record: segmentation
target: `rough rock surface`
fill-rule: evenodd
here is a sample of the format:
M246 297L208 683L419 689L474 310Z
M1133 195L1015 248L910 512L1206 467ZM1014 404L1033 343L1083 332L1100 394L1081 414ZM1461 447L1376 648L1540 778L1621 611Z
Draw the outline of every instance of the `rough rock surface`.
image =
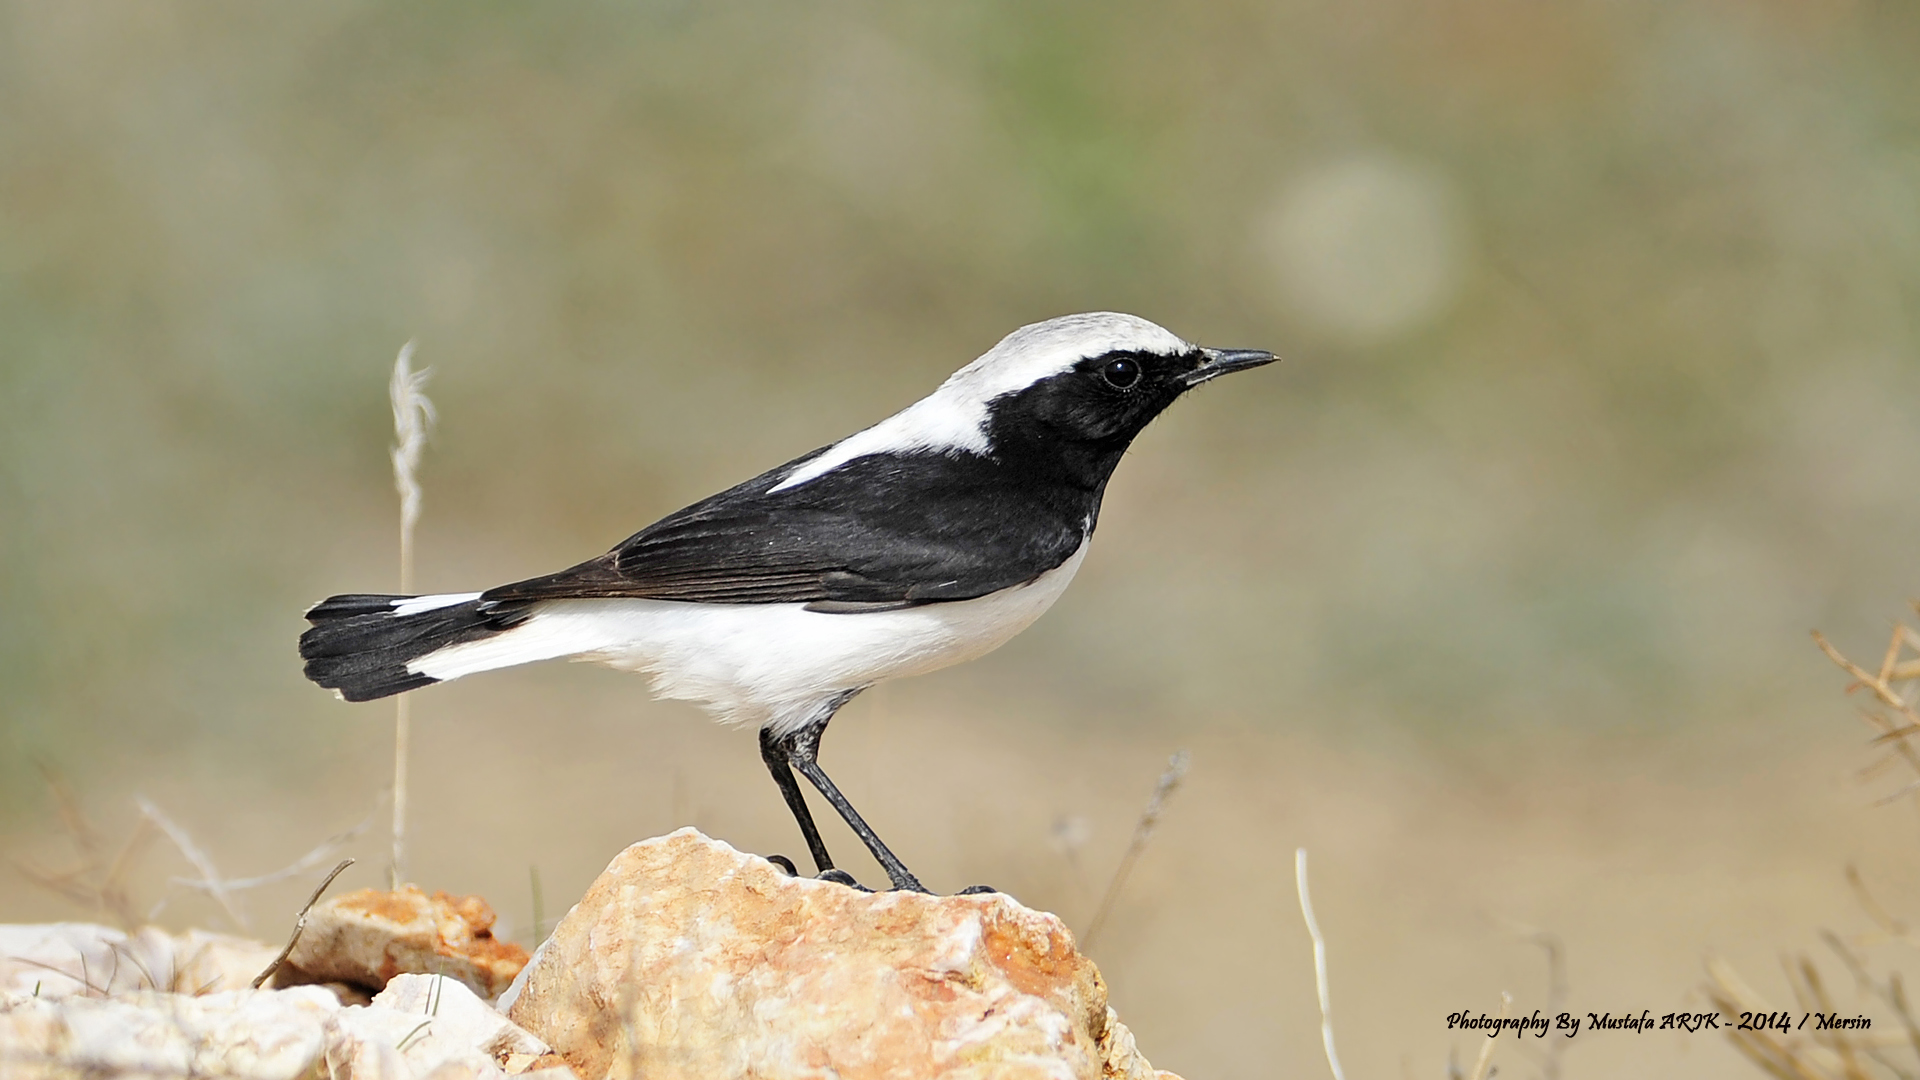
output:
M326 1023L326 1063L328 1074L337 1080L382 1080L496 1078L519 1074L539 1076L542 1080L572 1080L573 1075L544 1042L516 1025L472 993L462 982L436 976L403 974L393 978L371 1006L339 1008Z
M619 855L559 925L504 1003L511 1018L551 1044L581 1077L720 1080L724 1078L1005 1078L1009 1080L1154 1080L1155 1075L1109 1007L1102 977L1055 916L1027 909L1005 895L938 897L896 892L868 894L840 885L792 876L688 828L631 846Z
M0 924L0 998L10 994L55 999L76 995L104 996L150 990L198 994L250 988L252 979L266 968L278 951L275 947L241 938L195 930L176 936L151 926L131 933L88 923Z
M0 995L0 1075L9 1080L91 1080L103 1076L200 1077L248 1080L498 1080L517 1075L548 1080L575 1080L565 1065L541 1040L510 1022L459 982L435 976L400 975L368 1006L342 1007L331 993L319 987L231 991L198 996L142 990L105 998L75 994L64 998Z
M430 897L412 885L392 892L361 889L317 904L288 962L296 970L278 981L338 981L379 990L401 973L434 973L457 979L485 998L497 997L527 963L528 954L521 946L493 938L494 912L482 898L436 892Z
M143 990L112 998L74 996L63 999L11 998L0 1002L0 1053L8 1080L32 1080L103 1075L200 1076L255 1080L288 1080L309 1075L324 1049L323 1024L339 1004L329 991L316 987L282 991L237 990L197 996Z

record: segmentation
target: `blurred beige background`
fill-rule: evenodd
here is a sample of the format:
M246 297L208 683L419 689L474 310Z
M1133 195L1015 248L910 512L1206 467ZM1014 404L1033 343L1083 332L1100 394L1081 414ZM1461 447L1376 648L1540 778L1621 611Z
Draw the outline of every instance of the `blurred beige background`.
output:
M35 763L62 770L109 837L130 832L136 792L165 806L230 874L267 872L375 811L390 777L391 705L344 706L302 681L293 647L303 605L335 591L392 589L397 577L385 378L399 345L415 337L442 418L426 458L417 573L424 591L479 588L590 557L664 512L886 416L1022 323L1078 309L1127 309L1212 345L1274 348L1287 362L1195 395L1155 425L1120 470L1081 580L1039 625L987 660L871 693L837 722L822 759L903 857L939 888L987 880L1083 928L1167 754L1190 747L1194 765L1094 952L1150 1059L1196 1079L1323 1075L1310 954L1292 891L1292 849L1308 845L1349 1076L1437 1076L1480 1043L1444 1028L1447 1012L1548 1006L1543 930L1565 943L1570 1011L1701 1009L1701 957L1717 951L1786 1005L1776 956L1866 925L1841 876L1853 860L1898 911L1920 881L1912 808L1873 804L1898 778L1858 779L1866 736L1809 628L1872 660L1919 585L1920 10L1894 4L1357 0L1351 3L707 4L623 4L0 3L0 854L55 867L71 857ZM417 694L414 877L427 887L484 893L525 937L537 866L550 922L624 843L690 822L749 851L802 850L750 741L616 672L549 664ZM1756 1076L1716 1035L1596 1033L1545 1056L1503 1043L1502 1076ZM167 924L225 925L216 909L166 882L188 868L159 843L135 862L135 894ZM92 917L0 871L0 921ZM253 932L277 939L311 879L248 894ZM348 887L380 881L386 840L378 824L355 843Z

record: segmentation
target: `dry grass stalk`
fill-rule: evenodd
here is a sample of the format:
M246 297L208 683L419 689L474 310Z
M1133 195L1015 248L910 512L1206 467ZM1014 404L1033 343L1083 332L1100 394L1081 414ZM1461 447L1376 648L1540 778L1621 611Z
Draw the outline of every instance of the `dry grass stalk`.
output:
M431 373L430 369L415 371L411 368L416 344L410 340L400 350L392 372L389 388L396 442L390 453L396 488L401 500L400 516L401 590L406 593L412 588L413 535L421 510L422 492L417 475L427 436L436 417L435 408L423 392Z
M1707 965L1710 980L1705 989L1709 1000L1720 1012L1734 1047L1768 1075L1788 1080L1868 1080L1876 1075L1865 1067L1869 1061L1892 1077L1911 1077L1914 1071L1895 1064L1887 1057L1887 1050L1911 1045L1911 1034L1848 1030L1819 1030L1811 1025L1783 1032L1769 1027L1741 1029L1737 1024L1742 1013L1767 1013L1779 1011L1746 984L1730 966L1718 958L1709 958ZM1835 1011L1810 959L1801 957L1787 961L1789 982L1802 1011Z
M65 871L51 871L14 859L8 859L18 873L35 883L92 912L100 913L128 931L145 922L131 900L125 881L134 857L153 836L150 820L142 818L126 843L109 859L103 838L82 813L78 800L65 781L54 769L44 765L39 768L60 816L64 828L80 859L76 865Z
M311 910L325 891L338 876L355 862L349 858L340 861L318 885L300 910L294 927L283 949L275 958L252 982L252 987L257 990L282 967L293 950L302 934Z
M1056 817L1049 831L1049 843L1066 863L1075 906L1079 907L1092 900L1092 888L1088 882L1081 854L1092 837L1092 824L1087 818L1074 814L1063 814Z
M1542 948L1546 958L1548 987L1545 1011L1548 1016L1556 1016L1564 1010L1570 997L1570 983L1567 972L1566 949L1563 940L1555 933L1516 921L1511 924L1514 932L1519 938ZM1522 1054L1534 1060L1538 1066L1541 1080L1559 1080L1562 1074L1561 1057L1572 1040L1564 1038L1546 1038L1540 1051L1531 1051L1526 1044L1531 1040L1520 1040L1518 1045Z
M185 830L164 814L154 803L142 796L135 795L135 802L145 819L151 822L161 830L209 885L207 890L239 931L248 932L250 928L245 917L240 911L231 892L218 874L210 859Z
M1892 941L1920 946L1920 936L1873 898L1857 868L1849 865L1845 874L1861 908L1880 930L1850 943L1828 930L1821 937L1854 977L1857 992L1878 1001L1899 1020L1898 1032L1793 1026L1787 1031L1739 1026L1740 1014L1775 1012L1725 961L1709 957L1707 996L1722 1013L1734 1046L1765 1073L1783 1080L1866 1080L1881 1075L1902 1078L1920 1076L1920 1069L1893 1061L1892 1051L1911 1051L1920 1059L1920 1028L1909 1007L1899 973L1890 973L1884 982L1875 980L1854 946ZM1812 633L1818 647L1854 680L1846 693L1866 688L1874 700L1860 714L1876 733L1870 744L1888 751L1859 772L1862 780L1872 780L1903 764L1914 778L1889 795L1875 801L1883 804L1920 791L1920 754L1910 740L1920 733L1920 634L1907 625L1895 625L1878 667L1873 670L1844 656L1822 633ZM1788 984L1795 996L1799 1013L1838 1011L1812 959L1803 955L1784 959Z
M1497 1039L1487 1038L1478 1055L1474 1068L1468 1080L1488 1080L1491 1068L1491 1059ZM1506 1019L1511 1011L1513 1000L1510 993L1503 991L1501 995L1502 1004L1499 1016L1502 1020Z
M1557 935L1544 931L1538 931L1532 935L1532 940L1543 948L1547 954L1549 988L1547 1011L1550 1015L1558 1015L1563 1009L1569 997L1569 982L1567 977L1564 945ZM1543 1080L1559 1080L1561 1075L1560 1058L1570 1040L1549 1038L1542 1070Z
M1308 881L1307 848L1301 847L1296 850L1296 887L1303 918L1313 944L1317 994L1322 1018L1321 1030L1324 1050L1334 1080L1345 1080L1336 1050L1331 1012L1325 941L1318 927L1312 906Z
M248 890L290 879L322 865L346 844L364 834L372 825L374 815L370 814L354 827L330 837L285 867L262 875L221 881L176 877L170 879L171 884L201 891L212 892L217 889L233 892Z
M431 371L411 369L415 343L411 340L402 347L396 359L389 386L396 441L391 453L396 489L400 497L400 593L413 593L413 535L421 511L422 493L417 474L427 435L436 415L432 404L423 391ZM389 871L390 886L397 889L405 874L405 850L408 764L410 741L410 695L402 694L396 697L395 756L391 865Z
M1878 731L1874 744L1888 746L1916 775L1916 779L1888 799L1920 791L1920 755L1910 743L1911 737L1920 733L1920 709L1916 709L1914 698L1920 687L1920 657L1903 660L1902 654L1909 649L1920 655L1920 635L1906 625L1896 625L1878 670L1871 672L1844 655L1816 630L1812 636L1823 652L1855 680L1846 693L1862 688L1870 690L1876 702L1891 713L1877 709L1862 709L1863 718Z
M1167 767L1160 776L1138 821L1129 845L1109 882L1087 931L1080 942L1083 951L1090 950L1105 924L1115 902L1134 866L1150 841L1171 795L1177 790L1189 767L1190 755L1186 750L1178 750L1170 757Z

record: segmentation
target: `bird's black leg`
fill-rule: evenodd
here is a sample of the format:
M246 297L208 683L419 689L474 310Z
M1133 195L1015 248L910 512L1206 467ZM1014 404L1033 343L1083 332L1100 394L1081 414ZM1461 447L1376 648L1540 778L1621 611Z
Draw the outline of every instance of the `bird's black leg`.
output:
M797 822L802 832L818 872L822 873L834 869L834 865L789 765L785 744L770 729L762 728L759 734L761 755Z
M819 743L826 727L838 707L854 696L855 691L838 699L804 727L783 737L786 761L810 781L839 813L886 871L894 889L929 892L887 847L816 762Z

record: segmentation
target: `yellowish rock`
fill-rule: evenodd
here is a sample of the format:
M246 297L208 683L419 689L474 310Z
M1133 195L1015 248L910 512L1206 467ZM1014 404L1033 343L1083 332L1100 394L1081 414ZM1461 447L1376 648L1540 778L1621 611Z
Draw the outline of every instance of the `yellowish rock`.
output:
M631 846L611 863L536 956L510 1000L509 1017L550 1044L586 1080L644 1076L652 1080L939 1078L1025 1080L1152 1080L1155 1075L1109 1007L1102 977L1057 917L1025 908L1006 895L938 897L896 892L868 894L840 885L789 876L765 860L685 829Z
M277 982L337 981L380 991L396 976L405 973L438 974L461 981L483 998L498 997L527 962L527 952L521 946L492 937L495 914L482 898L436 892L430 896L411 885L392 891L364 889L326 900L312 909L307 926L287 961L293 971L278 977Z

